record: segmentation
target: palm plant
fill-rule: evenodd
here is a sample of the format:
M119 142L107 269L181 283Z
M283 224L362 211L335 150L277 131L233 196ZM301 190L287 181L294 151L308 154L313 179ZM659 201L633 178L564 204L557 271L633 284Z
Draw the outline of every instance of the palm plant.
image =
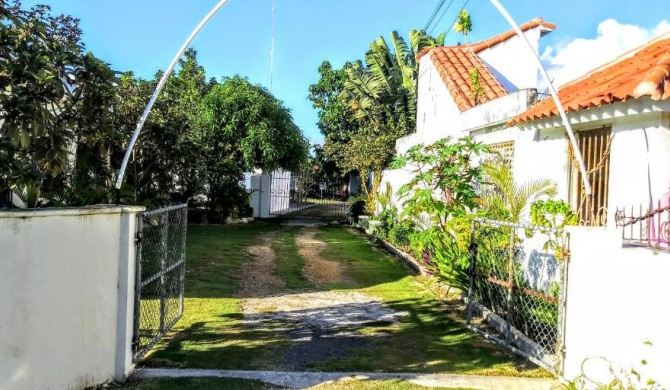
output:
M409 34L409 44L395 31L390 34L390 44L381 36L371 43L363 61L359 61L349 64L345 68L346 79L338 99L350 109L360 125L358 133L351 137L351 145L357 140L373 140L363 142L363 146L371 151L366 155L375 154L376 159L365 158L365 163L357 164L354 168L365 178L370 171L374 177L371 189L362 188L368 198L368 207L374 207L382 171L394 154L395 140L414 131L416 120L416 105L418 65L416 55L424 48L442 45L445 37L444 33L435 38L428 35L423 30L411 30Z
M394 116L403 120L412 128L415 114L418 65L415 57L423 48L443 45L445 33L435 38L431 37L421 30L411 30L409 34L409 44L394 30L390 35L390 46L382 36L371 43L365 57L365 63L358 61L350 65L346 70L347 77L340 99L352 109L357 119L366 119L382 127L385 120Z
M493 190L487 192L482 201L483 205L489 210L494 218L514 222L519 222L523 211L534 201L543 196L555 196L557 191L555 183L548 179L533 179L523 183L519 183L514 179L510 167L501 160L497 159L493 159L482 163L482 170Z

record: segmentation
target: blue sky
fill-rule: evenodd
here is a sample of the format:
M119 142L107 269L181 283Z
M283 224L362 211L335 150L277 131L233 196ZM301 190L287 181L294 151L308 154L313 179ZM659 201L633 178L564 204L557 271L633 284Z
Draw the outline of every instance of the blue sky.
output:
M423 28L439 0L277 0L273 93L291 109L296 123L313 142L321 139L316 125L317 115L307 98L307 87L318 79L317 67L325 59L338 66L349 60L362 59L370 41L397 29L404 37L411 28ZM566 81L670 28L670 2L663 0L501 0L519 24L538 16L558 25L557 30L542 39L540 51L546 63L561 81ZM157 70L165 68L186 37L217 0L23 0L24 6L41 3L52 5L54 12L70 14L81 19L87 48L120 71L131 70L141 77L150 78ZM268 87L270 70L271 0L231 0L205 28L193 44L210 78L239 74ZM510 28L487 0L470 0L466 6L473 19L472 41L484 39ZM449 28L456 14L467 0L455 0L435 29L434 35ZM459 37L451 31L447 39L448 44L455 44Z

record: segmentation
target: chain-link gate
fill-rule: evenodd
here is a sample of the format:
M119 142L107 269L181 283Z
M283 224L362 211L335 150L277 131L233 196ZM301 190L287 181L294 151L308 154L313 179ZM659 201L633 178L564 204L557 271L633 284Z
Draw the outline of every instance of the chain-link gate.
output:
M565 241L563 233L551 228L479 219L473 222L470 271L470 288L468 294L468 324L470 328L553 372L558 372L562 356L563 340L563 321L567 256L564 250Z
M186 246L187 204L182 204L138 213L137 230L137 245L133 355L134 362L139 361L155 344L164 335L169 331L182 316L184 307L184 291Z

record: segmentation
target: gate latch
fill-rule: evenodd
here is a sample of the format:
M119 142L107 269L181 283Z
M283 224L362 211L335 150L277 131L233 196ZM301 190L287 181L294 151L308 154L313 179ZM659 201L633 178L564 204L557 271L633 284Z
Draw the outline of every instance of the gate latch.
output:
M143 235L141 231L136 233L135 244L137 245L141 244L143 239Z

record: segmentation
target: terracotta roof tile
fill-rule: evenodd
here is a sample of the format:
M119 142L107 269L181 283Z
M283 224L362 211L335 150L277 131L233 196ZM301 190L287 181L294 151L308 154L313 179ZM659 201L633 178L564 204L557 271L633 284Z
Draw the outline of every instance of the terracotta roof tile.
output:
M474 97L471 92L472 86L472 81L469 74L470 70L476 67L479 71L481 84L484 92L480 99L480 104L506 95L507 91L477 55L472 56L464 45L455 47L437 47L429 51L429 55L444 83L447 87L452 97L461 111L474 107Z
M491 38L472 45L472 50L476 53L501 43L511 38L516 35L515 30L510 30ZM555 30L557 25L550 23L545 23L541 17L538 17L520 26L521 31L524 32L537 27L543 27L550 30Z
M428 53L432 61L458 107L462 111L466 110L475 106L471 91L472 87L472 82L469 72L476 67L480 75L480 82L483 88L483 95L478 103L484 103L505 96L509 93L477 54L482 51L512 38L516 34L513 29L484 41L469 45L449 46L425 48L417 54L417 61ZM548 29L555 29L556 25L543 22L543 19L538 17L520 26L522 32L541 26Z
M560 88L558 95L565 110L569 112L596 107L649 95L653 100L661 100L670 99L670 33L649 42L643 46L621 56L613 61L598 68L577 79L566 84ZM507 123L511 126L521 122L526 122L558 115L558 111L553 99L544 99L525 112L513 118Z

